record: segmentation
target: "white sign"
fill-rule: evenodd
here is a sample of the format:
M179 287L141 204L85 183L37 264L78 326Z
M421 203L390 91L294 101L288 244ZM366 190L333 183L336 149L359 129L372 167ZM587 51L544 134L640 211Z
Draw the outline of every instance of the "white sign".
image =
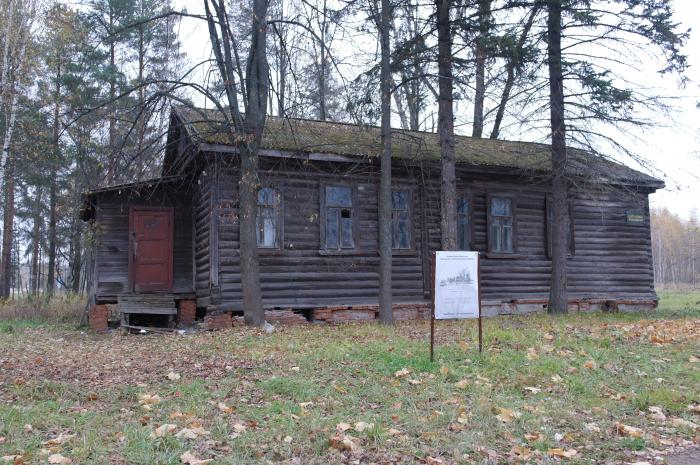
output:
M435 274L434 289L435 319L462 319L479 317L479 299L478 252L455 251L437 251L435 258Z

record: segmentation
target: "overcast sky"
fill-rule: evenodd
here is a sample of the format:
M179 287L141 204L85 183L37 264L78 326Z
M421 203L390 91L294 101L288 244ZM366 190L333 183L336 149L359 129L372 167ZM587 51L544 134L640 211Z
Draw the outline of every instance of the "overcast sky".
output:
M665 207L684 217L688 217L693 209L700 209L700 109L696 106L700 100L700 0L672 0L676 13L676 18L684 29L691 28L690 38L684 50L688 57L690 66L687 76L689 81L684 88L679 88L678 81L675 77L662 77L657 74L658 65L650 65L642 85L658 90L659 95L676 97L673 104L676 109L672 115L656 117L659 126L626 136L625 147L648 161L651 166L642 168L631 160L621 160L633 166L665 180L667 188L651 196L652 207ZM210 51L205 23L185 18L181 26L180 35L185 51L193 62L208 58ZM199 13L203 10L201 0L176 0L176 7L185 7L191 13Z

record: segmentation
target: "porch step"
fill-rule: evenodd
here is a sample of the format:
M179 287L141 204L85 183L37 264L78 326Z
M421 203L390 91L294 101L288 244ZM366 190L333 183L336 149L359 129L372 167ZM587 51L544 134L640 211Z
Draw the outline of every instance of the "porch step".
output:
M135 313L161 315L177 315L177 310L173 294L125 294L118 296L118 311L123 314L125 313L130 314Z

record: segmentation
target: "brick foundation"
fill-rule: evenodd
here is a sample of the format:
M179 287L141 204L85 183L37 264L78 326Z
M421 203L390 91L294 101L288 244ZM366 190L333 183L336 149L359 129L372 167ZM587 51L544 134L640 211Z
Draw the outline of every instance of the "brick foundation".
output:
M88 316L89 323L90 329L94 331L99 333L103 333L107 332L108 326L108 310L107 305L100 304L98 305L94 305L90 308Z
M205 328L208 330L224 329L232 327L232 318L230 313L220 313L216 314L209 314L205 316L204 320Z
M282 324L286 325L295 324L303 324L307 323L307 319L300 313L296 313L291 310L269 310L265 312L265 319L269 322L275 324Z
M196 316L196 300L180 300L178 303L177 322L182 326L190 326L194 324Z

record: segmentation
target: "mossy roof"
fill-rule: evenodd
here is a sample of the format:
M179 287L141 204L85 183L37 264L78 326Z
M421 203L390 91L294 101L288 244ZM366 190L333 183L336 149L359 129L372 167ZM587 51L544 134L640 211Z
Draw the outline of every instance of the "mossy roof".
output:
M379 157L381 148L379 127L353 124L291 118L267 117L262 143L262 149L298 152L341 155L355 157ZM457 163L484 168L503 168L522 171L548 172L551 168L550 162L551 150L550 145L538 143L477 138L457 135L455 139L455 156ZM596 175L598 182L627 182L644 185L662 186L663 182L648 175L599 155L569 147L568 154L570 174L585 176ZM186 130L193 142L217 145L231 145L228 130L219 111L176 107L173 111ZM437 133L392 129L392 153L395 158L411 160L439 160L441 152Z

